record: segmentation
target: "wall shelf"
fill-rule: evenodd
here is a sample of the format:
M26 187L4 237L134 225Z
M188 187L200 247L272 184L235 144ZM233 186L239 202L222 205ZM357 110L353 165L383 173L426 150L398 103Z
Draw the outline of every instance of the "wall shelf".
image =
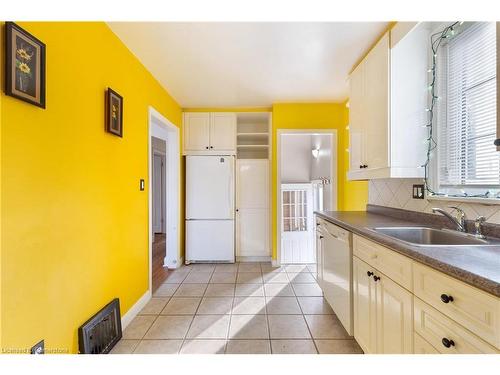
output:
M239 113L237 119L237 159L268 159L270 146L269 147L270 137L269 131L270 129L270 122L269 113Z

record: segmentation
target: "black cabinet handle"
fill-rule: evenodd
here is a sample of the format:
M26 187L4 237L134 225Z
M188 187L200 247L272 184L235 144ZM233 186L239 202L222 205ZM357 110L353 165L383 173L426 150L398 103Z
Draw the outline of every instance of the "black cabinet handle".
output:
M367 271L367 276L370 277L374 275L374 273L370 271Z
M322 239L325 237L320 235L319 238Z
M208 145L207 147L206 145L206 149L209 149Z
M210 146L210 149L213 149L213 146Z
M373 278L376 283L378 280L380 280L380 277L375 275L374 274Z
M363 168L367 168L369 166L365 164L364 166L363 164Z
M363 167L363 165L360 165L359 168L362 169Z
M446 304L450 302L453 302L454 300L454 298L450 295L442 294L440 297L442 302Z
M446 338L443 338L442 341L443 346L447 347L445 348L450 348L451 346L455 346L455 345L454 341Z

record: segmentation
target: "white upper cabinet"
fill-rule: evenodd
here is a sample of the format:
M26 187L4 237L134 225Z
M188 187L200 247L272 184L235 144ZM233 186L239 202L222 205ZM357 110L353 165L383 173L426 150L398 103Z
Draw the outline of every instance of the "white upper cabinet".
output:
M410 28L405 24L398 24L382 37L350 75L350 97L349 101L350 119L349 127L350 131L350 165L348 175L349 180L359 180L395 177L423 177L424 170L421 166L425 160L425 121L427 93L427 54L426 41L419 29L419 25Z
M184 152L193 151L200 151L209 150L210 144L210 113L184 113L184 120L183 124L184 134Z
M183 121L184 143L184 154L217 154L222 153L231 155L236 154L236 115L232 113L185 112Z
M210 149L213 151L219 151L236 152L236 113L211 113L210 134Z

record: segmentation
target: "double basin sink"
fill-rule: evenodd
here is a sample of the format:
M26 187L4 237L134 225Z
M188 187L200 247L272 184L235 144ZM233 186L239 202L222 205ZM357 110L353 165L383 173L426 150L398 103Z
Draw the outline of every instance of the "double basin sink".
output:
M404 242L418 246L500 246L500 239L484 238L478 237L472 234L464 233L447 229L439 229L424 227L380 227L372 229L376 232Z

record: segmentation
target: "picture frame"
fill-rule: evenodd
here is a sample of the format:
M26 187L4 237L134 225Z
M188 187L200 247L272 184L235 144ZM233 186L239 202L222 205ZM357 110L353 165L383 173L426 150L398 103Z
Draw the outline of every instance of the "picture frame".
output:
M5 46L5 94L42 108L46 108L46 47L44 43L13 22L5 22L5 35L6 39Z
M112 89L108 87L106 91L105 97L106 117L106 131L116 136L123 137L123 97L116 92Z

